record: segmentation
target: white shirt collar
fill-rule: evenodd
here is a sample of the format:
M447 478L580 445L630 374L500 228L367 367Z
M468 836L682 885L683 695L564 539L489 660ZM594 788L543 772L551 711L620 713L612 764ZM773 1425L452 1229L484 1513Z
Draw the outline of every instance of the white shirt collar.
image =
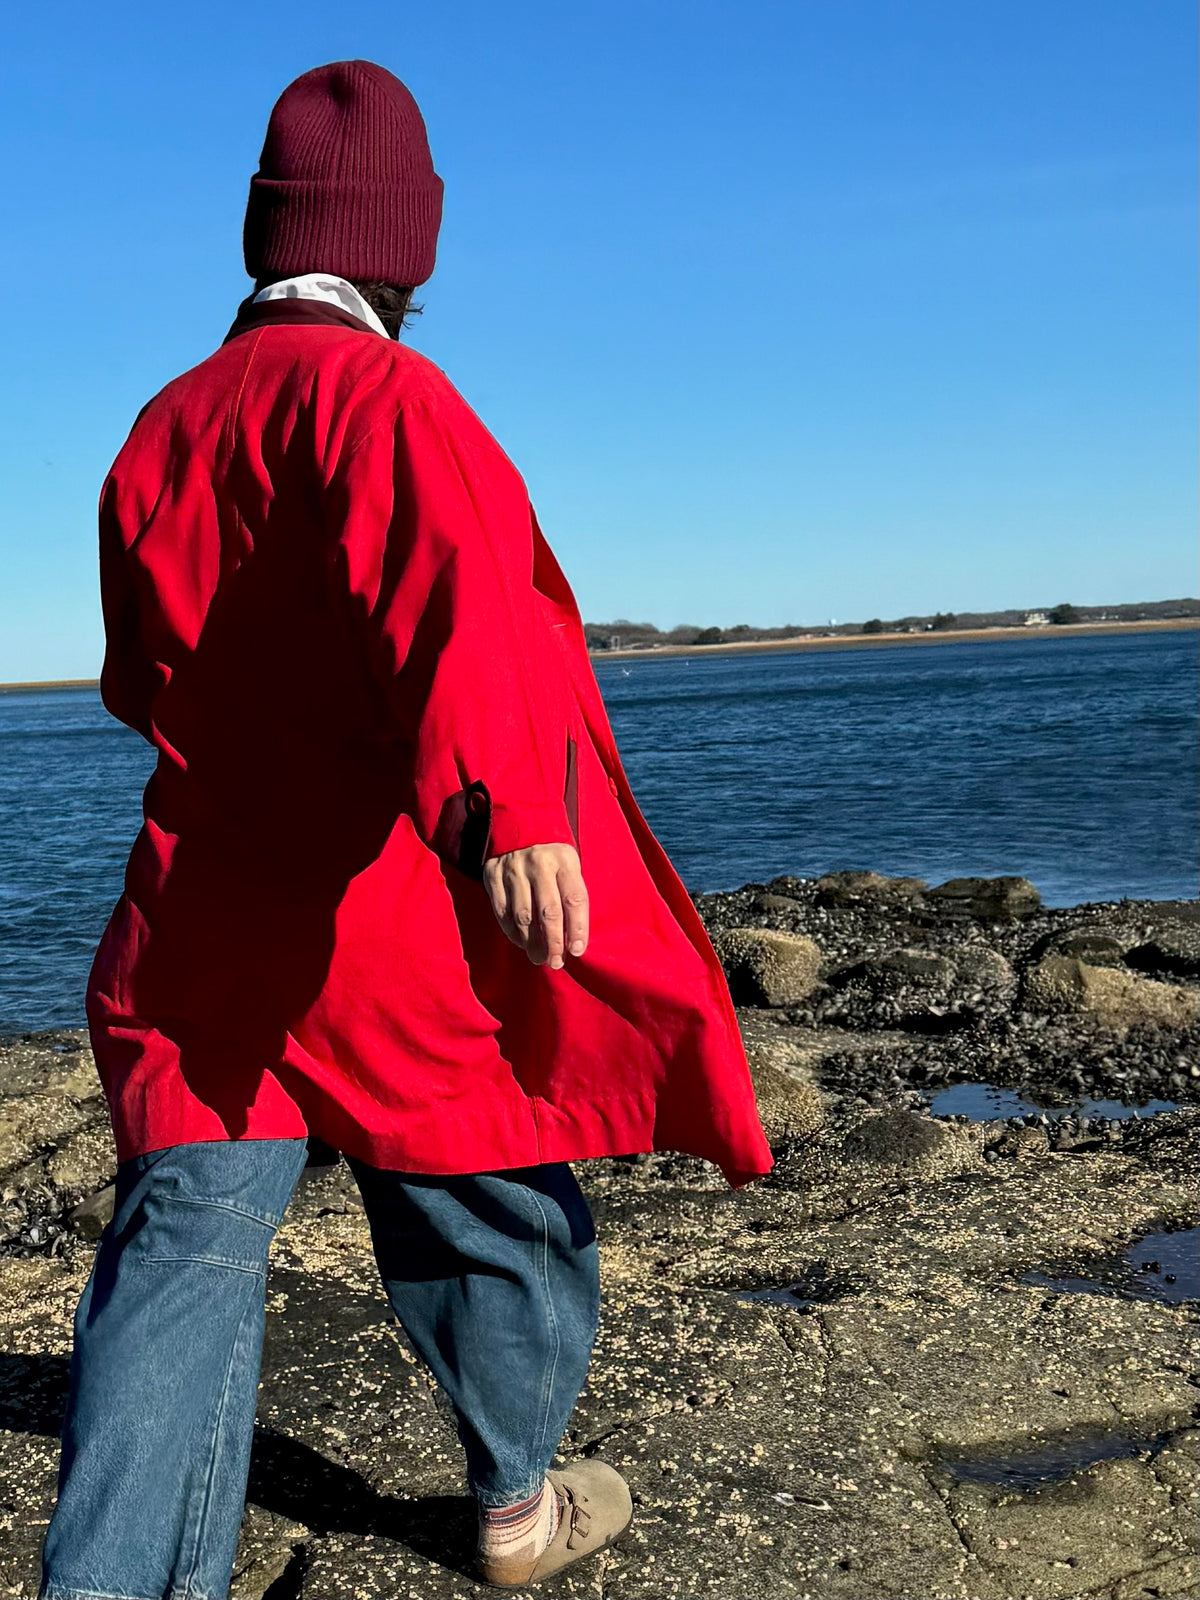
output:
M253 303L282 299L302 299L322 301L334 304L368 324L372 329L386 338L391 337L376 313L354 287L346 279L326 274L315 273L288 278L271 284L254 296Z

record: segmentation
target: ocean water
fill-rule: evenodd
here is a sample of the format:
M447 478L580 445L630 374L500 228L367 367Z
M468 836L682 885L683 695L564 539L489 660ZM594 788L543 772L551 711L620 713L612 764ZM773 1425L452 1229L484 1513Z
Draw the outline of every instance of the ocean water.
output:
M1200 634L1186 632L835 650L790 655L599 661L597 671L634 792L689 888L706 892L788 872L803 876L861 867L937 881L964 874L1023 874L1036 883L1047 903L1197 896L1200 846L1200 723L1197 698ZM80 1024L90 957L121 886L124 862L140 821L140 795L152 763L149 747L106 715L94 690L0 692L0 1032Z

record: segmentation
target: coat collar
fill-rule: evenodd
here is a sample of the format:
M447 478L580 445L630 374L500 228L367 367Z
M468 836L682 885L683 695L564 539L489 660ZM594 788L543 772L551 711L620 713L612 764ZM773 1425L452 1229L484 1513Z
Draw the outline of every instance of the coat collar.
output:
M311 273L289 277L269 284L253 297L255 303L297 299L331 304L347 312L367 324L371 329L384 337L388 337L385 327L373 309L352 283L341 277L326 273Z
M300 300L279 300L256 303L253 299L248 299L239 306L237 317L225 337L224 343L246 332L266 326L291 325L319 325L344 327L367 333L375 332L366 322L339 307L320 302Z
M375 311L347 280L328 274L313 273L281 280L268 286L241 303L235 322L226 337L226 341L253 328L270 325L303 324L344 326L389 337Z

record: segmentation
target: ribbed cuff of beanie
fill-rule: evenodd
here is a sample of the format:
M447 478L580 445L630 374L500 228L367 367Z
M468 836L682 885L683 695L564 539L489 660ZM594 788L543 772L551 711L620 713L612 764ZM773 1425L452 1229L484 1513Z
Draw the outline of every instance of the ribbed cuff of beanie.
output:
M442 214L443 182L435 173L426 182L405 184L282 180L253 177L244 228L244 257L249 274L256 279L322 271L354 281L379 281L411 287L425 282L434 271L437 235Z

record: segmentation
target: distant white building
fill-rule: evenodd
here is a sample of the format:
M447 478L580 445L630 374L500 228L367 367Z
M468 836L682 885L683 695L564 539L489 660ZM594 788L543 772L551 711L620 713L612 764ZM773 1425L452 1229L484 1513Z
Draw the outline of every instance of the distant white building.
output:
M1026 613L1024 617L1024 626L1047 626L1049 620L1047 614L1041 611L1032 611Z

